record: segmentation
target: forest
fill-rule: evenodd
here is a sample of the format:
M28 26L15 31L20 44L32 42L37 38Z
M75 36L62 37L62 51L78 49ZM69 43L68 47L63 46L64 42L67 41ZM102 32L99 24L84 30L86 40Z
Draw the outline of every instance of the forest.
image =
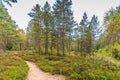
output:
M17 0L0 0L0 80L27 80L26 77L28 73L30 67L26 64L26 60L27 61L34 63L40 69L45 72L49 72L53 75L56 75L54 74L65 76L65 78L63 79L49 79L52 80L119 80L120 78L120 6L116 6L116 8L112 8L105 12L104 17L103 23L101 26L97 15L93 14L92 18L88 18L88 16L87 12L83 12L83 15L78 15L83 17L81 19L78 24L74 19L74 13L72 9L72 4L73 6L72 0L56 0L56 2L51 6L48 1L44 2L44 6L42 6L38 4L34 5L30 12L29 11L27 15L32 19L28 22L28 26L26 30L20 29L16 22L12 19L3 3L7 3L12 9L12 3L16 3L17 5ZM39 80L39 78L38 79L32 78L29 80ZM41 78L40 80L47 80Z

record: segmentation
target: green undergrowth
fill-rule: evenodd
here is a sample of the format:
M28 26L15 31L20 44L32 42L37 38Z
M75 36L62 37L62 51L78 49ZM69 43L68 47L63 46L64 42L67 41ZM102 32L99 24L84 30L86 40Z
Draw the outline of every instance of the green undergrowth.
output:
M116 42L117 43L112 44L112 46L107 46L103 48L98 50L99 51L95 54L95 58L100 59L106 61L108 61L119 66L120 66L120 43Z
M25 80L25 78L27 75L28 71L28 67L24 61L24 60L21 59L14 54L8 54L4 53L6 54L0 54L0 80Z
M98 54L99 52L101 56L112 57L118 60L120 60L120 43L116 42L115 43L109 46L107 46L103 48L98 50Z
M48 56L40 55L33 53L29 53L25 52L23 53L18 55L18 56L23 58L25 60L30 61L36 63L36 65L39 65L37 66L43 70L43 71L50 72L53 74L61 74L66 76L66 80L119 80L120 78L120 67L108 61L103 60L99 59L93 57L87 56L89 57L72 56L67 56L63 57L59 56Z

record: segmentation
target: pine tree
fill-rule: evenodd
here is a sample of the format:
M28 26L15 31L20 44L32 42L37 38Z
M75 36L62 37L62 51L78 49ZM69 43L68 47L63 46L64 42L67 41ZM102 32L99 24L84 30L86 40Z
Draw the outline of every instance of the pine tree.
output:
M32 13L31 11L28 15L33 18L29 23L28 34L30 34L29 37L30 35L32 39L28 42L31 43L31 42L34 43L30 45L34 45L34 47L38 53L41 53L41 44L42 40L41 42L42 32L42 12L39 5L37 3L36 6L32 9Z
M95 40L99 34L98 29L99 31L99 27L97 26L99 26L99 22L97 16L93 15L93 17L92 18L89 26L91 31L91 50L94 51L95 49Z
M56 38L57 35L56 35L56 30L55 30L54 19L53 16L51 17L51 29L50 29L50 37L51 37L51 40L50 40L50 50L51 50L51 55L53 53L53 49L55 50L57 46L56 45L57 45L56 42L57 39ZM51 14L52 15L52 14Z
M3 0L3 1L4 2L11 6L12 8L12 4L10 3L17 3L17 0ZM2 2L2 0L0 0L0 2Z
M83 17L80 23L80 27L79 30L81 37L80 36L81 40L81 43L80 41L81 45L81 50L80 48L81 52L81 55L85 55L86 51L87 43L86 37L87 39L87 34L86 34L89 22L88 19L87 14L88 13L84 12Z
M60 40L60 45L62 48L62 54L64 57L65 53L65 36L67 32L67 27L69 27L74 23L70 23L72 22L71 19L73 20L73 15L72 17L73 14L71 9L72 1L70 0L57 0L53 7L53 11L54 9L53 14L53 15L55 19L55 24L58 37L57 42L58 45ZM57 52L59 52L59 44L57 47Z
M87 16L86 11L83 15L83 18L80 23L80 26L78 28L80 29L78 30L80 33L80 41L81 45L80 46L80 50L82 55L86 55L86 53L89 54L95 49L95 45L94 42L95 44L95 39L97 35L95 34L98 34L98 26L99 24L97 16L93 15L92 19L90 20L92 21L89 21Z
M48 43L48 41L49 35L48 35L50 31L52 21L51 20L52 17L50 11L51 13L50 9L50 5L47 1L43 7L43 9L42 18L45 29L45 54L49 55L48 54L49 41Z

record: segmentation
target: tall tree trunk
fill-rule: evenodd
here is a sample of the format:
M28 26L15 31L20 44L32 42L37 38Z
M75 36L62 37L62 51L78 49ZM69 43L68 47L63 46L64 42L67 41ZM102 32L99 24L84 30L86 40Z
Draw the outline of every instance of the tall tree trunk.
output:
M59 55L59 32L57 32L57 55Z
M64 36L64 30L62 33L62 55L64 56L65 55L64 50L64 39L65 41Z
M22 48L22 43L18 44L20 45L20 49L19 49L21 52Z
M70 55L70 50L71 46L70 41L70 35L69 37L69 47L68 45L69 51L69 57Z
M51 33L51 45L50 50L51 48L51 53L52 55L53 43L53 33Z
M113 40L113 36L110 40L110 55L112 58L112 48Z
M51 45L51 55L53 52L53 47Z
M83 55L83 41L81 37L81 49L80 54Z
M39 54L41 54L41 40L39 38Z
M48 30L46 30L46 34L45 43L45 54L48 55Z
M78 44L77 48L77 52L80 52L80 45L79 47L80 43L78 38L77 46Z

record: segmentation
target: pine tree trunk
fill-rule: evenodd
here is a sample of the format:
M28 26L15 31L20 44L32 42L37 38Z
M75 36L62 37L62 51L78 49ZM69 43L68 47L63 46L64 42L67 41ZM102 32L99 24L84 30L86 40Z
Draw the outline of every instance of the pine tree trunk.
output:
M79 48L80 49L79 47L80 43L78 38L78 41L77 52L80 52Z
M64 32L62 32L62 55L64 56L65 55L64 50Z
M57 55L59 55L59 32L57 32Z
M62 53L63 57L65 55L64 50L64 37L63 35L62 44L62 49L63 47L62 51L63 55Z
M41 54L41 40L39 38L39 54Z
M113 37L112 37L110 41L110 55L112 58L112 49Z
M46 34L45 43L45 54L48 55L48 30L46 30Z
M83 42L82 44L83 41L81 37L81 49L80 54L83 55Z
M51 34L51 45L50 50L51 48L51 54L52 54L53 42L53 34Z
M68 46L69 50L69 57L70 55L70 46L71 48L70 40L70 36L69 38L69 48Z

